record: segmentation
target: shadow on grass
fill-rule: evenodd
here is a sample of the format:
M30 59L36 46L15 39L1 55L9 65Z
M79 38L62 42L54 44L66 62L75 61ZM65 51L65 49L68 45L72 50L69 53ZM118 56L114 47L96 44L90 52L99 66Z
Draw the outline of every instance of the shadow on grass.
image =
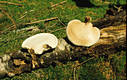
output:
M127 23L126 22L126 5L114 5L112 4L108 6L110 8L106 11L106 15L105 13L104 18L102 18L96 22L93 22L93 25L98 27L100 29L110 26L117 26L123 24Z
M91 0L73 0L71 1L75 1L75 2L77 6L82 8L85 7L91 8L92 7L98 7L100 6L96 6L89 1Z

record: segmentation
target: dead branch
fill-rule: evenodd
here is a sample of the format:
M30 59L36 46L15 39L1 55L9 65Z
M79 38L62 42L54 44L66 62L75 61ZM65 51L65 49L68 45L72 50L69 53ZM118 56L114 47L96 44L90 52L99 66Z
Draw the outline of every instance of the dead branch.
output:
M58 17L54 17L53 18L43 19L45 20L40 20L33 22L21 24L24 25L30 25L42 22L55 20L59 18Z
M4 14L10 19L13 24L15 29L16 29L16 24L14 20L4 9L0 8L0 9L2 12Z
M24 6L22 4L14 3L6 1L0 1L0 4L4 4L13 5L20 6Z
M62 28L57 29L53 31L50 31L50 33L51 33L61 30L66 29L66 27L62 27Z
M95 58L96 57L92 57L88 59L79 64L74 66L73 71L74 69L73 74L73 76L74 80L78 80L76 78L76 72L77 68L91 60Z
M79 64L74 67L75 68L76 68L82 65L91 60L95 58L96 57L92 57L88 59Z
M68 1L62 1L62 2L52 5L51 8L55 7L59 5L61 5L67 2Z
M66 29L66 25L58 18L58 21L65 27L60 28L50 32L51 33L64 29Z
M20 19L24 18L27 14L34 11L35 10L29 10L31 11L27 11L23 14L24 15L19 18Z
M58 21L65 27L67 26L58 18Z

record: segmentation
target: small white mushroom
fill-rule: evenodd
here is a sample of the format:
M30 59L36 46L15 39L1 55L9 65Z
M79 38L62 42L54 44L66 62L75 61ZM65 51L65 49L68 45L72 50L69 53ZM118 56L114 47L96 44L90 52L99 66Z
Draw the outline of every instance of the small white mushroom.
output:
M93 27L93 24L89 22L90 18L91 17L86 17L85 22L86 23L79 21L81 20L71 20L68 24L66 31L68 39L75 45L82 46L90 46L94 44L99 40L100 36L100 31L97 27Z
M31 49L33 49L36 55L37 54L41 54L45 51L50 50L48 49L55 48L57 46L58 42L58 40L56 36L52 34L48 33L41 33L37 34L26 39L22 44L22 48Z

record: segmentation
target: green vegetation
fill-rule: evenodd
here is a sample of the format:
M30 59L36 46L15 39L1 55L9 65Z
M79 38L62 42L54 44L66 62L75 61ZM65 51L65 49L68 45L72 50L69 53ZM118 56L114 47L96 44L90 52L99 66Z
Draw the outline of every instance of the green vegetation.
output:
M44 32L49 32L56 31L52 33L56 35L56 36L60 38L61 37L65 37L66 35L65 30L61 29L63 30L55 31L55 30L66 26L69 21L73 19L79 19L83 21L85 16L91 16L93 20L97 19L98 18L102 18L106 12L106 11L108 8L108 6L102 6L98 8L92 7L94 8L80 8L77 6L76 6L74 1L69 0L65 3L61 5L59 5L55 7L50 7L53 5L61 2L64 0L52 0L54 1L47 0L49 1L45 0L43 2L40 0L32 1L28 0L24 2L19 1L15 0L11 1L12 0L7 0L9 1L22 4L23 5L24 5L23 7L19 7L14 5L7 5L1 4L2 8L6 10L11 17L12 15L12 17L17 25L21 23L26 23L35 21L40 20L41 20L54 17L58 17L59 19L60 20L56 20L48 22L40 22L40 23L27 26L17 26L17 29L19 29L27 27L36 26L40 28ZM21 44L23 40L27 38L27 37L35 34L40 32L30 33L32 32L17 32L13 31L13 32L8 30L9 28L12 24L12 23L5 15L5 19L0 19L1 20L0 24L0 31L6 32L0 35L0 54L10 51L17 50L19 50ZM63 25L64 23L65 25L65 26ZM60 23L62 22L63 24Z
M113 80L125 80L126 78L126 73L123 71L127 71L125 70L126 60L126 53L122 51L112 55L110 59L102 58L101 59L99 58L93 59L82 65L76 69L76 78L79 80L110 80L108 79ZM75 64L76 66L76 62L68 62L65 64L61 63L57 63L57 65L56 66L52 66L52 65L47 68L45 68L34 70L30 73L24 73L20 75L16 76L15 76L12 78L5 78L2 80L11 80L9 79L14 80L75 80L73 79L74 74L74 70L73 69ZM89 57L84 57L78 60L81 62L85 61L85 60ZM118 58L118 55L122 55L120 56Z
M16 29L15 30L11 30L13 25L10 19L5 15L3 15L1 9L0 12L0 55L4 54L4 53L16 51L21 49L21 45L23 41L24 40L28 37L41 32L49 32L55 34L58 38L65 37L66 37L66 33L64 28L70 20L74 19L78 19L82 21L84 21L84 17L87 16L91 16L93 20L95 20L99 18L103 18L105 13L108 8L109 10L109 4L126 4L126 0L106 0L104 1L111 2L107 4L98 0L90 0L92 4L93 4L100 7L77 7L75 1L69 0L63 4L52 7L52 6L61 2L65 0L32 0L34 1L28 0L0 0L3 1L7 1L22 4L23 6L21 7L13 5L1 4L0 3L0 8L4 9L14 20L17 25ZM105 60L105 58L94 59L79 67L76 71L76 78L79 78L79 80L105 80L110 78L113 79L121 80L125 79L125 74L124 70L126 66L126 55L125 51L123 51L115 54L110 57L112 58ZM57 64L57 66L52 66L52 65L47 68L40 69L34 70L30 73L24 73L20 75L16 76L12 78L5 78L2 80L73 80L73 67L75 63L76 62L67 62L66 64L60 63ZM58 17L59 20L55 20L47 22L41 22L36 24L24 26L18 25L19 24L31 22L46 19L51 18L54 17ZM40 31L34 31L36 32L28 31L16 31L28 27L32 27L30 26L34 26L39 27ZM78 61L82 61L86 60L86 58L82 58ZM106 63L111 65L105 66ZM110 74L106 74L108 73L108 70ZM112 65L113 67L110 66Z

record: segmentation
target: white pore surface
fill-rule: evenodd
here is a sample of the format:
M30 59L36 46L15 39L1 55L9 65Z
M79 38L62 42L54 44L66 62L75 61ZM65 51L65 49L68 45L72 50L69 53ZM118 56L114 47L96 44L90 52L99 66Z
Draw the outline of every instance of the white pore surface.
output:
M36 54L42 54L44 50L43 46L44 44L48 44L50 47L55 48L57 46L58 42L58 40L56 36L52 34L48 33L40 33L38 34L37 34L26 39L22 44L22 48L33 49L34 50Z
M73 44L80 46L90 46L94 44L99 40L100 36L100 31L97 27L93 27L92 23L86 23L82 22L79 20L73 20L69 22L66 30L68 38Z

